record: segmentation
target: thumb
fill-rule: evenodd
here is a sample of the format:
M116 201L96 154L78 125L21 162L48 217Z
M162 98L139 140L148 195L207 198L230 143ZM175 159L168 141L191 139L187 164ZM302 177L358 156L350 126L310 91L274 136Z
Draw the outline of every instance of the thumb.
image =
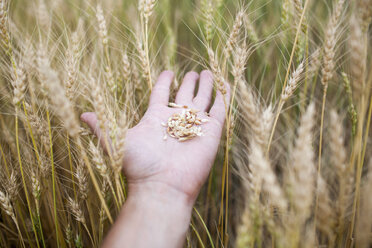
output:
M105 138L102 134L102 130L99 127L99 126L96 114L93 112L84 112L80 117L81 121L87 124L91 130L92 130L99 140L100 143L105 152L107 152L105 140ZM110 140L109 141L110 143Z

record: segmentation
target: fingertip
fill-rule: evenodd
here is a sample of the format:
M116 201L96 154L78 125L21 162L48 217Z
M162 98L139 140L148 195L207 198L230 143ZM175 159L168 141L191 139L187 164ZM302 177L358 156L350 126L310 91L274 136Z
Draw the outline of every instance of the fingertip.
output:
M198 73L194 71L189 71L191 72L187 72L185 75L185 79L186 78L194 80L197 80L199 78L199 74Z
M152 90L150 98L150 105L158 104L167 105L167 104L169 100L169 90L175 76L174 72L169 70L164 70L166 71L161 72L157 79L157 81L153 89Z
M207 70L203 70L200 74L199 86L198 91L196 96L193 100L194 104L198 107L198 109L204 110L204 111L208 109L211 102L213 89L213 76L211 72Z
M96 128L97 118L96 114L93 112L87 112L83 113L80 117L81 121L85 123L93 130Z
M102 135L100 127L98 125L98 121L96 113L92 112L86 112L82 114L81 113L80 119L85 123L86 123L91 130L96 136L98 138L101 145L106 152L107 152L105 140L103 138L102 140Z
M80 115L80 120L84 122L87 122L92 115L93 114L95 113L92 112L85 112Z
M177 104L187 105L191 104L194 97L194 95L195 87L199 78L199 74L195 71L191 71L186 73L184 77L181 85L176 96L175 100Z
M166 78L171 78L173 81L174 76L174 72L170 70L165 70L159 75L159 79Z
M207 70L204 70L200 73L201 79L202 77L207 78L213 78L213 75L211 71Z

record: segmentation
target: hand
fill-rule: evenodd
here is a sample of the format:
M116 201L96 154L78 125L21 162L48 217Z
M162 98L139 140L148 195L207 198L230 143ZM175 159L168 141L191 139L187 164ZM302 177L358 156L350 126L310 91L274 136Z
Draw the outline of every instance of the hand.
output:
M182 142L170 137L164 140L165 128L161 123L166 123L171 115L182 111L181 109L168 107L170 86L173 80L174 74L168 70L160 75L151 95L149 108L138 125L128 130L125 145L125 152L123 168L128 181L129 189L128 197L119 216L104 241L103 247L153 247L182 247L190 221L193 204L201 188L209 173L217 152L224 124L226 112L225 102L229 103L229 89L227 84L226 87L228 93L224 96L218 91L213 105L210 109L209 116L205 114L211 104L213 84L213 79L210 71L203 71L200 76L198 93L194 98L194 91L199 75L194 72L189 72L185 77L176 97L176 103L200 110L198 114L199 118L210 120L202 125L203 136ZM84 113L81 117L99 137L101 133L97 126L97 119L94 113Z
M228 94L224 96L217 91L214 103L208 115L204 112L208 110L212 98L213 80L211 72L203 71L200 75L198 95L194 96L194 91L199 75L194 72L187 73L177 94L175 102L181 105L186 105L190 108L199 109L198 117L210 121L201 125L204 135L182 142L168 136L164 141L165 127L160 123L167 123L168 118L175 113L180 113L182 109L168 107L170 86L174 78L173 71L164 71L160 75L156 84L153 89L150 99L149 107L139 124L127 131L123 169L128 181L130 195L133 191L154 190L158 187L164 189L163 191L174 190L185 195L188 202L193 203L197 196L202 185L206 179L216 156L226 115L224 102L229 103L229 88L226 84ZM99 137L101 132L97 129L97 119L94 113L84 113L81 117Z

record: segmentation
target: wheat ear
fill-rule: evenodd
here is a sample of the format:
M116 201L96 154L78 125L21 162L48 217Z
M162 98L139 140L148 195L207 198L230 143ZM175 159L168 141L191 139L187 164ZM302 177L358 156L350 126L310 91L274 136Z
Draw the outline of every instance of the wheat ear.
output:
M311 103L302 117L297 133L297 137L295 141L295 145L293 150L291 153L290 165L287 178L287 184L289 185L290 199L294 215L293 221L296 229L303 226L305 222L309 217L311 213L311 207L313 202L315 179L315 175L314 154L312 142L313 134L315 107L314 103ZM296 235L293 242L297 243L299 238L299 230L295 230ZM301 188L297 186L301 184Z
M335 63L334 59L335 55L335 51L337 30L339 23L345 0L339 0L336 5L329 22L326 30L324 42L324 51L322 74L321 78L321 82L323 86L323 91L322 104L321 115L320 132L319 141L318 158L317 179L320 175L322 160L322 149L323 137L324 117L326 100L328 85L329 82L333 76L334 72ZM315 206L315 215L316 215L318 204L318 195L316 195ZM316 223L314 226L316 227Z

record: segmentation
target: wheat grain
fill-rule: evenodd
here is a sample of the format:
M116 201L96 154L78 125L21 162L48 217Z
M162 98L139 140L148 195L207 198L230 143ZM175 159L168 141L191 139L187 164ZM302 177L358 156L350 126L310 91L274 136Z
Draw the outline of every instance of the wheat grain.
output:
M73 233L70 223L68 223L65 229L65 231L66 241L70 248L71 247L73 246Z
M242 248L249 247L249 246L251 243L251 235L252 231L250 230L251 228L252 222L251 224L252 218L252 217L250 213L250 209L247 207L246 207L243 213L240 224L237 231L237 233L238 231L236 244L238 248Z
M0 192L0 202L1 206L5 213L9 216L16 222L16 220L13 208L10 202L9 196L5 193L1 191Z
M128 56L126 52L124 52L122 56L122 69L123 81L124 83L128 83L130 79L131 71L131 65Z
M214 79L218 90L220 91L222 95L225 95L227 93L226 89L225 80L223 76L220 68L218 62L217 58L215 54L211 48L208 48L208 53L210 64L210 66L212 70Z
M203 2L202 11L204 19L204 28L205 36L207 43L210 43L213 37L213 7L212 0L204 0Z
M98 4L96 8L96 17L98 22L99 28L99 34L101 38L102 42L102 43L105 47L108 43L108 33L107 28L106 21L104 17L102 8L100 4Z
M246 68L246 63L248 56L248 52L246 48L245 44L243 44L242 47L237 47L235 52L234 55L234 62L233 67L231 71L231 73L234 77L234 85L238 85L238 81L242 80L243 75L244 77L244 72Z
M322 62L321 59L321 50L322 49L318 48L311 54L310 59L309 70L308 68L309 73L316 73L320 67Z
M143 17L144 15L146 26L149 21L149 19L153 12L155 5L157 1L155 0L144 0L143 9Z
M80 206L79 203L70 197L69 196L67 200L68 204L68 205L72 213L76 220L84 225L86 225L86 220L84 216Z
M37 13L36 18L37 16L38 23L41 27L41 29L47 33L50 31L51 25L51 18L49 13L47 9L48 9L44 1L45 0L39 0L38 3Z
M8 26L8 13L6 8L6 4L7 5L5 0L1 0L0 3L0 34L2 42L6 51L8 51L11 49L10 44L10 40Z
M348 112L351 120L352 128L352 134L355 135L356 131L357 121L358 119L357 114L354 103L353 102L353 98L350 80L345 72L343 72L342 75L344 83L344 87L347 95L348 103Z
M227 59L229 57L231 52L234 48L235 44L236 44L240 29L243 23L244 17L244 11L240 11L236 16L233 26L228 39L226 43L226 46L224 50L224 53Z
M299 23L300 20L303 12L302 0L293 0L294 6L295 7L296 21ZM302 31L305 35L307 32L307 22L306 15L305 15L301 25Z
M264 133L268 130L263 130L262 120L262 116L259 103L256 99L253 93L253 90L247 86L243 80L238 81L239 85L239 96L240 100L239 103L245 123L252 129L252 134L254 139L256 143L263 147L264 147L267 142Z
M368 32L368 26L370 25L372 18L372 1L370 0L358 0L357 2L356 0L357 9L360 20L360 22L362 29L363 32Z
M284 0L282 1L281 10L281 23L283 27L283 28L287 28L289 26L289 22L292 15L290 5L290 0Z
M107 177L109 176L109 172L107 167L100 152L96 146L94 145L92 141L90 141L89 145L89 149L92 155L92 160L98 171L101 175L103 177Z
M7 191L10 201L15 201L18 195L19 187L19 185L17 179L17 172L16 170L12 170L12 171L9 178L7 180Z
M321 81L322 85L326 88L328 87L328 83L332 78L334 73L335 61L334 62L335 56L335 50L337 39L337 29L339 25L339 22L345 0L339 0L333 12L325 32L324 45L323 64Z
M294 210L297 215L296 218L302 223L304 223L311 213L311 206L313 202L315 179L314 150L313 152L312 139L313 135L312 130L314 126L314 121L315 107L312 102L308 107L305 114L302 116L300 125L295 143L295 147L291 153L290 166L290 170L288 177L290 187L292 202ZM297 186L301 184L301 188Z
M288 100L291 97L298 86L299 80L300 82L301 75L304 69L304 62L301 62L296 69L292 74L281 96L281 99L284 101Z
M7 128L6 127L4 122L2 121L1 120L2 130L2 137L8 145L13 155L17 154L16 149L16 143L14 139L14 138L10 132L11 131Z
M75 177L78 181L80 199L83 201L87 199L89 191L89 189L87 173L84 162L82 161L80 161L75 173Z
M16 75L12 76L14 77L13 82L14 91L13 104L15 105L19 105L24 99L26 88L26 76L24 72L24 67L22 62L21 62L17 64Z
M339 231L342 231L344 222L346 217L347 211L349 209L352 198L354 179L354 175L353 171L349 169L346 154L347 154L346 150L344 146L344 130L342 125L342 121L335 110L332 110L330 114L330 130L332 130L330 133L330 144L331 156L330 158L331 162L337 171L336 172L338 176L338 199L337 197L338 225Z
M353 83L354 91L356 98L357 99L364 94L363 90L365 86L366 66L366 55L367 57L366 48L367 43L366 37L367 33L363 33L362 28L355 15L353 15L350 21L350 66L351 78Z
M317 182L318 188L317 193L319 196L319 204L316 217L317 221L316 222L318 230L322 231L327 237L329 241L330 246L334 246L333 245L335 241L335 236L334 229L336 222L336 215L334 211L333 205L331 201L330 194L325 181L322 176L318 178L318 184Z
M197 114L198 110L190 109L186 106L180 114L176 113L172 115L172 116L168 118L168 122L164 125L166 129L167 134L171 137L176 139L181 142L189 140L198 136L202 136L204 135L202 131L201 124L207 121L207 119L202 119L198 118ZM172 105L173 106L183 107L184 106Z
M90 85L92 90L91 91L94 108L97 116L98 121L98 125L100 129L104 134L106 129L105 127L105 123L106 125L108 119L106 113L105 105L103 96L103 92L100 85L99 84L91 75L89 79L89 83Z
M74 99L74 88L76 85L77 76L78 70L78 62L80 50L80 47L78 35L77 31L76 31L72 34L71 39L67 52L66 64L67 78L65 82L66 94L66 95L72 103Z
M370 196L370 190L372 186L372 159L369 159L368 166L368 172L365 179L363 187L361 192L362 194L360 206L359 213L363 215L363 218L358 218L356 225L356 246L364 248L370 247L370 232L372 225L372 199Z
M245 15L244 21L247 32L248 37L250 38L253 43L257 43L259 42L259 38L257 33L256 31L256 27L255 29L254 24L250 19L248 15Z
M124 112L121 116L120 119L118 129L117 141L115 144L115 149L114 158L115 164L114 169L116 173L120 172L122 168L123 160L125 153L125 146L126 134L128 129L127 122L127 118Z
M53 70L50 66L50 64L44 53L42 53L44 57L39 57L38 70L42 80L42 86L47 93L54 107L57 111L57 113L64 122L66 129L73 138L78 135L80 129L79 124L74 113L74 111L70 101L68 99L64 93L63 87L61 86L59 78L56 71Z
M269 161L266 159L260 146L255 144L252 140L250 147L251 151L249 156L250 164L250 168L252 172L252 176L261 178L262 182L262 186L265 193L269 194L268 201L270 202L275 206L279 207L281 209L285 210L287 206L287 202L285 198L281 188L274 173L271 168Z
M263 140L264 141L262 145L262 147L266 147L269 139L270 133L270 131L272 127L274 119L274 115L272 106L270 104L262 113L262 118L261 116L262 124L262 130L260 134L258 135L260 136L259 140Z
M34 198L38 200L40 198L41 190L40 183L39 179L34 171L32 169L31 176L32 192L32 196L33 194Z

